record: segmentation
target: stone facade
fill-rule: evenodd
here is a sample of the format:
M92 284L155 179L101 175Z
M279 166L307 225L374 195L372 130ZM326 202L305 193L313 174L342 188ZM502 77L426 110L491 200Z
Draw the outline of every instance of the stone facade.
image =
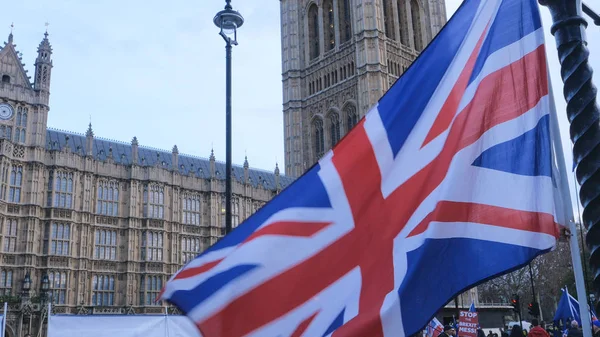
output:
M299 176L311 166L347 132L379 99L408 67L446 22L445 0L281 0L281 18L283 105L285 149L285 175Z
M225 164L217 161L212 153L209 160L180 154L176 146L170 152L140 146L135 136L130 144L95 137L90 124L86 134L47 129L52 61L52 49L46 34L38 49L33 84L29 79L17 53L11 33L0 53L0 290L1 300L10 303L8 336L22 336L28 332L36 334L44 306L40 301L42 280L47 276L54 313L157 313L165 309L155 299L167 279L188 261L219 239L224 229ZM280 174L278 168L273 172L250 169L247 160L242 167L233 167L233 223L234 227L268 201L293 180ZM23 281L27 274L31 280L31 291L23 291ZM7 103L12 109L12 114L7 110Z

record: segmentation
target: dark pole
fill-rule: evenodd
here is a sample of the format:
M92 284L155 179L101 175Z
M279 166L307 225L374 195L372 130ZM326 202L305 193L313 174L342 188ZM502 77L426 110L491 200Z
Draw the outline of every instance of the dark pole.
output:
M586 242L590 250L590 261L591 271L594 276L594 286L597 296L600 285L600 114L596 101L597 91L592 82L592 70L588 63L589 52L585 38L586 21L582 16L582 4L580 0L539 0L540 4L549 8L553 21L551 32L555 37L561 68L561 76L564 83L563 93L567 103L567 114L570 124L570 136L574 144L573 151L573 158L577 165L576 176L581 187L579 195L583 209L582 220L587 229ZM595 311L600 311L598 305Z
M455 322L456 324L460 317L460 312L458 304L458 296L456 296L454 302L455 300L455 313L456 317ZM458 330L457 333L458 335Z
M232 79L232 45L237 45L237 28L241 27L244 21L240 13L231 8L230 0L226 0L225 9L217 13L213 20L216 26L221 29L220 34L226 43L226 144L225 195L225 234L231 233L232 227L232 212L231 210L232 188L232 99L231 101L232 91L231 85Z
M533 298L532 303L533 303L537 302L535 290L534 283L533 274L532 270L531 263L529 263L529 271L531 283L532 294ZM535 315L535 317L538 317L538 315Z
M594 20L594 24L598 26L600 26L600 15L596 13L588 6L584 3L583 4L583 12L589 16Z
M232 111L231 100L231 67L232 47L231 43L228 39L226 42L226 199L225 197L226 209L225 215L226 217L225 228L226 234L230 233L232 229L231 203L232 193L232 143L232 137L231 133L232 123L231 109Z

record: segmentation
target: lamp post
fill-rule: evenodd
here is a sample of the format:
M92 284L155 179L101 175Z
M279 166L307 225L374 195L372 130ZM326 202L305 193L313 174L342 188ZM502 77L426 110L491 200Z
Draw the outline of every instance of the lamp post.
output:
M585 33L588 24L584 17L583 13L589 16L598 24L600 17L580 0L537 0L542 5L548 7L553 21L551 32L555 37L558 55L561 66L561 75L564 85L563 93L567 104L566 111L570 126L570 134L573 145L573 158L576 164L576 176L580 187L579 198L583 208L582 216L584 224L588 230L586 237L587 244L590 249L590 261L591 273L594 277L593 285L596 295L600 294L600 214L599 210L600 199L600 110L596 102L597 91L592 80L592 69L588 62L589 54ZM585 282L580 275L576 280L579 298L585 298ZM591 329L589 320L582 320L582 326L586 335ZM585 306L580 303L580 311L586 310ZM575 248L576 252L573 256L578 257L579 249ZM596 310L600 309L597 303Z
M226 235L232 230L231 207L232 188L231 175L232 166L231 131L232 124L231 109L231 57L232 45L237 45L237 29L243 25L244 20L242 16L239 12L233 10L230 4L231 0L226 0L225 8L217 13L213 20L214 24L220 29L220 34L226 43L226 168L225 172L226 182L226 209L225 216L226 216L225 231Z
M47 274L45 275L44 275L42 279L41 284L40 301L43 306L47 303L50 285L49 279Z
M30 294L31 284L31 280L29 272L25 275L25 276L22 282L22 296L24 299L28 299Z

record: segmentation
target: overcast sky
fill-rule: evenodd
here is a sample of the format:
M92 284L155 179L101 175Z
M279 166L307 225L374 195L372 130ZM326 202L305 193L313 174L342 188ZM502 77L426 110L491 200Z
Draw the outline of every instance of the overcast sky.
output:
M44 35L45 23L49 23L50 40L54 50L49 121L49 127L84 133L91 118L95 135L128 142L136 135L142 145L170 150L176 143L181 153L208 157L212 146L218 160L225 160L224 99L225 74L224 43L212 21L214 14L223 8L224 1L194 0L165 1L151 0L92 0L88 1L66 0L20 0L2 4L3 14L0 20L0 40L5 42L14 21L14 40L32 77L37 46ZM232 5L244 15L245 21L239 32L239 45L233 49L233 163L242 164L246 152L251 166L269 170L273 169L276 161L283 163L283 145L279 0L234 1ZM552 78L557 106L562 119L563 142L570 168L572 157L558 62L554 41L549 32L551 21L547 8L542 8ZM600 28L591 25L588 29L592 65L596 70L595 83L600 85ZM446 3L449 18L460 4L460 0L451 0Z

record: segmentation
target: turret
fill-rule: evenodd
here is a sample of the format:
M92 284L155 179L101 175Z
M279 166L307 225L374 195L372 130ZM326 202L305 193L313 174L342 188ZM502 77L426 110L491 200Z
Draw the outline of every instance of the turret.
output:
M47 31L44 35L44 38L41 42L38 47L38 55L35 62L35 77L34 86L35 90L44 91L49 92L50 86L52 63L51 54L52 56L52 49L48 39L48 34Z
M280 189L280 171L278 165L278 163L276 163L276 166L274 171L275 179L275 186L277 191L281 190Z
M248 183L249 175L249 165L248 161L247 156L245 156L245 160L243 165L244 171L244 182L247 183Z
M134 165L138 165L138 147L139 143L138 142L137 137L134 136L131 143L132 153L132 164Z
M213 178L215 177L216 169L215 158L214 151L215 150L211 149L211 153L209 158L210 168L210 174L211 178Z
M175 144L172 150L172 163L173 169L176 173L177 172L179 171L178 158L178 154L179 154L177 146Z
M94 134L93 132L91 123L90 123L86 132L86 152L87 156L93 156L93 148Z

